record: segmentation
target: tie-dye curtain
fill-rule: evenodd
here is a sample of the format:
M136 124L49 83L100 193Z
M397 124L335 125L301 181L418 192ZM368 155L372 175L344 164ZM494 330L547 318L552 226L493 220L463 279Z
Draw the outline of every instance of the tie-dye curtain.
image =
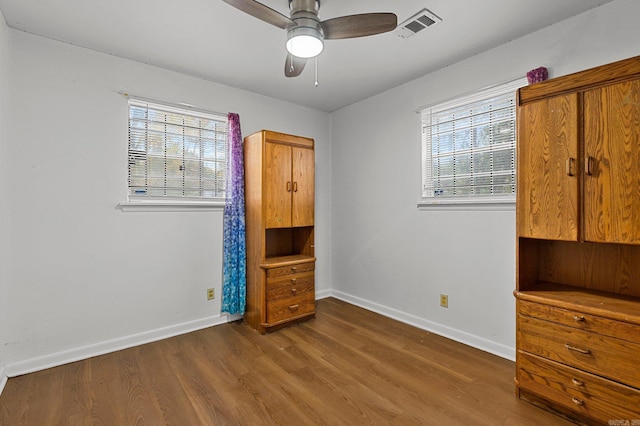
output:
M224 217L223 280L222 312L233 314L243 314L245 310L246 298L246 251L245 228L244 177L243 143L241 132L239 114L229 113L228 118L228 163Z

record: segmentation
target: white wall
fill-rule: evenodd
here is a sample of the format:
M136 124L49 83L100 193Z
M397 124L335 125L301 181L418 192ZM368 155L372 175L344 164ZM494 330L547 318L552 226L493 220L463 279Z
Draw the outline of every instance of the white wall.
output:
M441 70L332 114L333 230L333 289L339 297L509 358L514 358L515 334L515 303L512 294L515 284L515 212L511 211L439 210L421 211L415 206L420 197L421 163L419 116L414 111L419 107L468 93L478 89L524 76L528 70L542 66L549 67L551 77L567 74L640 54L640 26L636 23L640 12L640 3L636 0L618 0L601 7ZM439 307L439 293L449 294L449 309Z
M127 170L127 101L119 91L168 102L184 102L217 112L239 112L244 136L264 128L312 137L316 139L317 219L316 245L318 294L330 290L330 115L233 88L20 32L9 30L9 137L7 173L13 178L8 203L11 227L7 240L10 247L6 312L7 332L6 362L9 376L27 371L225 320L220 318L222 247L222 210L205 212L123 212L115 207L126 200ZM217 300L207 303L205 288L214 286Z
M8 71L7 59L8 41L9 37L8 30L2 13L0 11L0 201L0 247L0 393L6 382L5 365L6 355L5 357L6 310L8 305L6 300L7 286L7 277L6 272L7 268L8 246L7 238L9 206L5 201L8 198L7 149L8 140L7 135L7 101L8 81L7 77Z

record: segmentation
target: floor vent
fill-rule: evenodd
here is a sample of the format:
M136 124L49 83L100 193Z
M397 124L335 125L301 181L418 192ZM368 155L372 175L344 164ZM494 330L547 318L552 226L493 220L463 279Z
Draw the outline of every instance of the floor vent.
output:
M399 37L406 39L415 35L428 27L432 27L443 20L425 8L408 19L399 25L398 24L397 31Z

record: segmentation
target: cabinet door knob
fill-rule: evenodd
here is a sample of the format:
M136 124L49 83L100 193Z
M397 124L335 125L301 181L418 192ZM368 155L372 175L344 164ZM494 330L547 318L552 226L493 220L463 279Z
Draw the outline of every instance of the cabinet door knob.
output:
M585 171L586 175L592 176L594 174L595 168L595 158L591 156L587 156L586 158L585 156Z
M569 176L574 176L574 167L575 159L570 157L566 160L566 174Z
M584 349L573 346L568 343L565 343L565 347L569 350L583 354L589 354L592 352L588 349Z

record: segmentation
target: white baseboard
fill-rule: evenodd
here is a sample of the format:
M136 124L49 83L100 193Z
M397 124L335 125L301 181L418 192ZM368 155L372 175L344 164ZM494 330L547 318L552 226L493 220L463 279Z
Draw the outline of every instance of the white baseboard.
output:
M6 375L6 370L5 366L0 366L0 396L7 382L8 378L7 373Z
M123 337L84 346L8 364L0 370L0 391L7 377L13 377L101 355L164 339L241 319L241 315L228 315L224 314L182 323Z
M316 300L324 299L325 298L332 297L333 293L332 290L325 290L317 292L316 293Z
M437 323L382 305L345 293L339 291L333 290L331 296L341 300L399 321L439 335L487 352L515 362L515 348L511 347L495 342Z
M53 367L160 340L241 319L240 315L229 316L225 315L220 315L187 322L119 338L92 344L63 351L8 364L0 368L0 394L6 384L7 378L42 370ZM382 305L349 294L334 290L325 290L315 294L317 299L333 297L402 322L437 334L476 348L510 360L515 360L515 349L483 338Z

